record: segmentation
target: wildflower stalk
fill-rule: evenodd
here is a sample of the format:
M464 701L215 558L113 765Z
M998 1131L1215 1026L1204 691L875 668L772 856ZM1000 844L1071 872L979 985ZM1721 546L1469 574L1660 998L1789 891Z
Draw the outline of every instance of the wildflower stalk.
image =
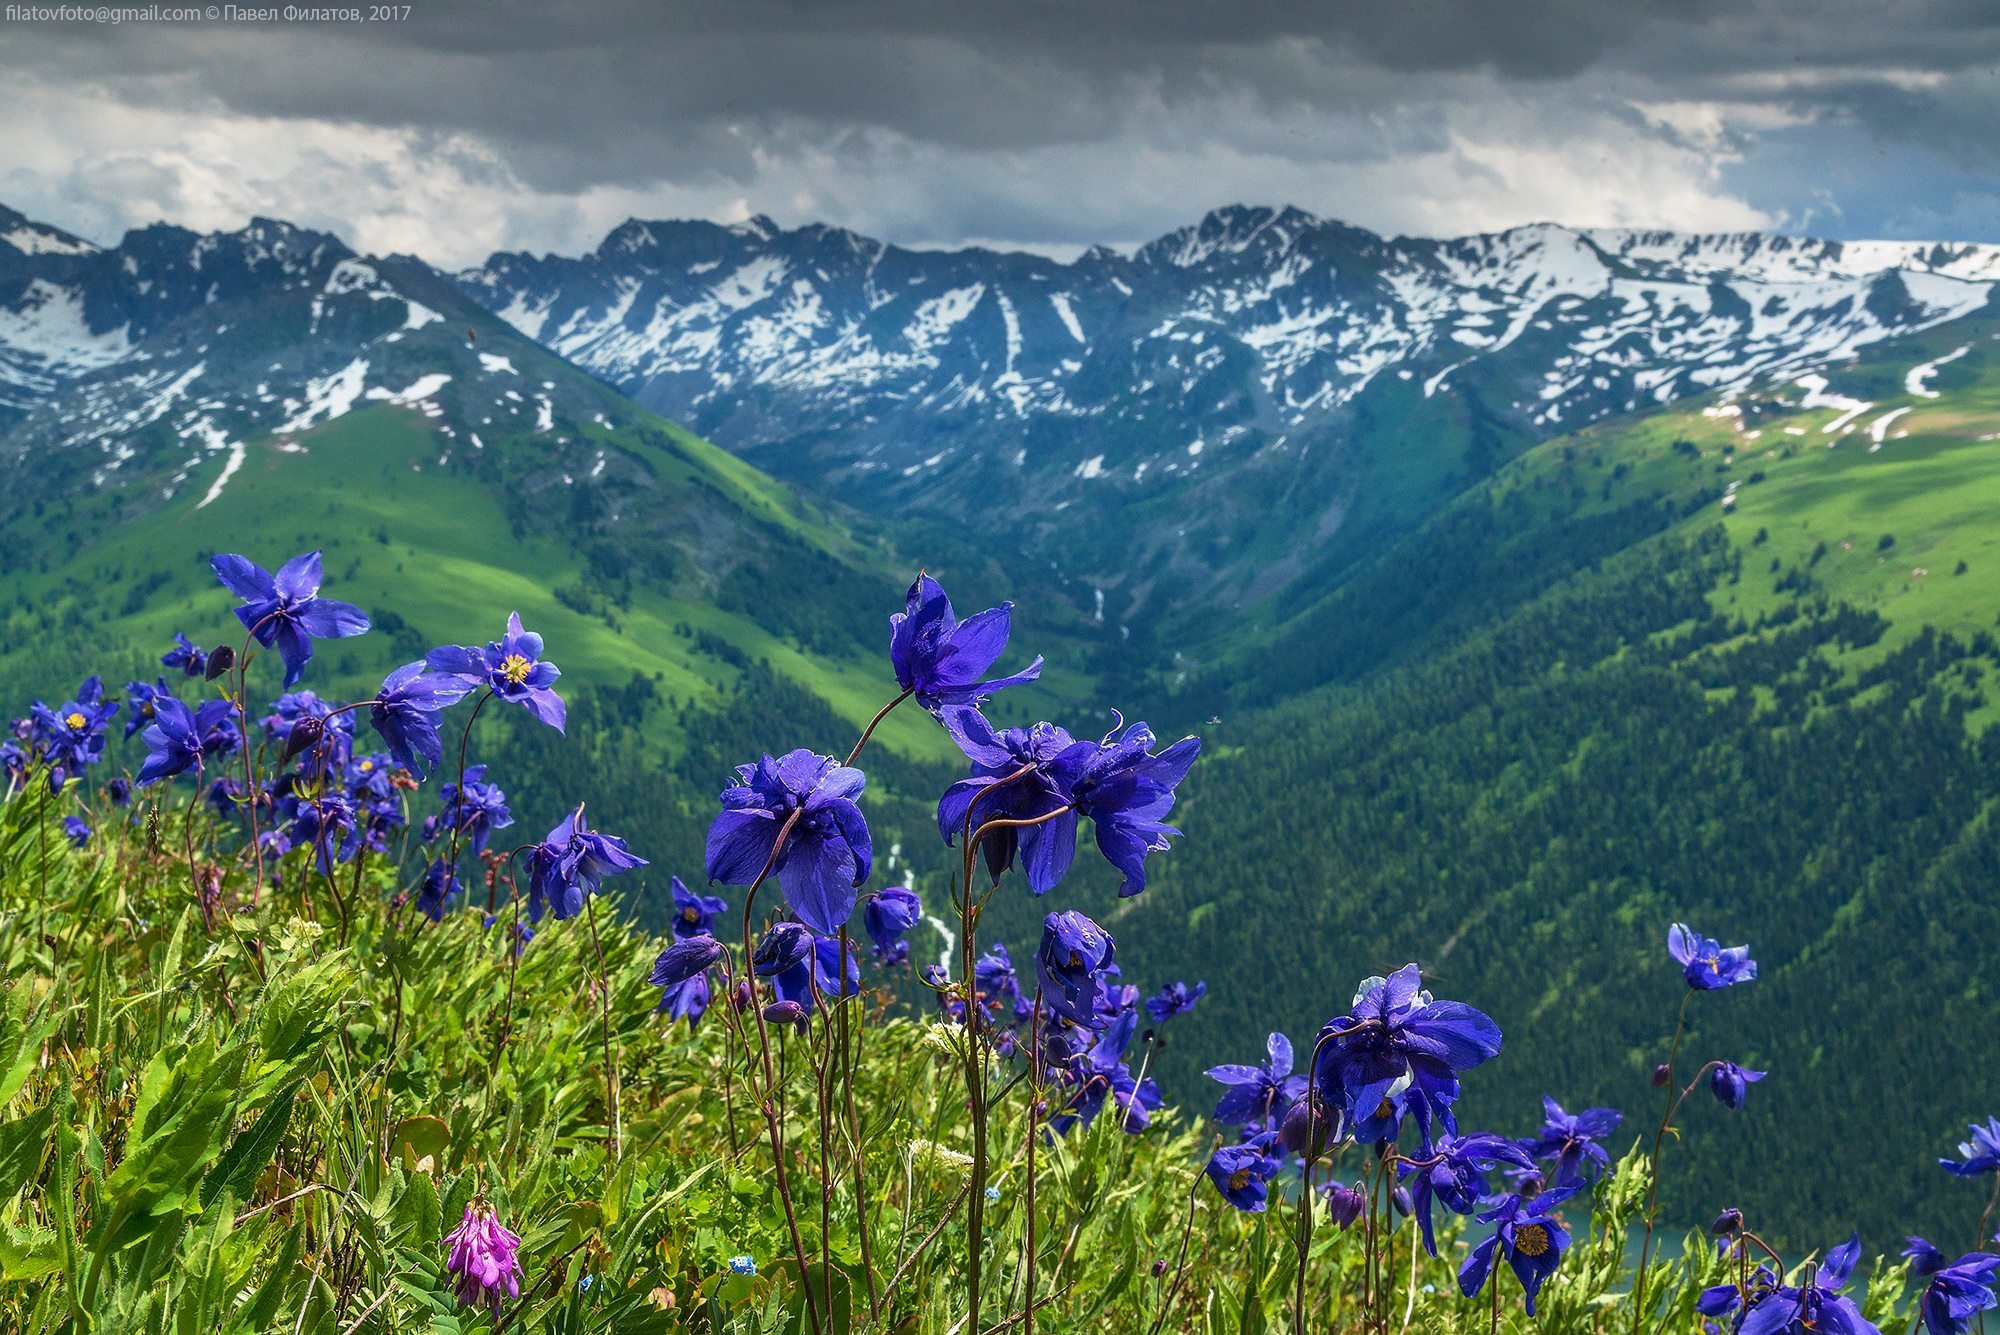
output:
M754 988L751 1010L755 1016L758 1041L758 1060L763 1076L763 1089L757 1089L753 1077L752 1090L767 1128L773 1155L775 1180L800 1276L812 1332L821 1335L823 1327L818 1304L806 1277L809 1266L784 1155L782 1124L776 1102L778 1082L771 1055L769 1033L762 1006L756 1003ZM765 864L746 890L740 927L745 964L753 958L752 915L757 891L769 875L788 838L803 813L803 806L794 809L779 830Z
M462 730L458 756L457 776L451 820L451 838L448 847L447 867L455 872L461 828L465 813L464 787L469 736L483 707L495 694L489 686L475 704Z
M1314 1223L1312 1207L1313 1177L1317 1146L1317 1126L1310 1128L1304 1161L1304 1170L1295 1230L1295 1242L1297 1253L1297 1269L1295 1280L1293 1329L1296 1335L1306 1335L1307 1261L1313 1235Z
M862 1133L854 1093L854 1072L860 1053L865 1004L853 1009L851 1028L849 1008L844 1004L840 1010L841 1082L850 1142L862 1266L867 1282L871 1320L880 1318L878 1286L874 1268ZM843 925L840 935L841 950L840 979L845 980L851 944L848 929Z
M1687 1008L1694 992L1690 991L1683 995L1666 1065L1668 1097L1667 1109L1658 1129L1648 1157L1649 1183L1642 1245L1634 1287L1633 1334L1639 1335L1644 1319L1649 1257L1655 1229L1659 1183L1659 1160L1664 1141L1680 1102L1674 1091L1673 1069L1684 1033Z
M1037 981L1031 1017L1029 1064L1030 1084L1026 1142L1024 1304L1022 1319L1026 1335L1034 1335L1037 1256L1036 1219L1036 1163L1038 1115L1041 1107L1043 1059L1040 1043L1041 1035L1042 985Z
M620 1095L619 1069L613 1055L610 991L594 913L595 896L586 894L585 899L586 914L597 968L602 1018L603 1045L607 1074L609 1148L612 1165L616 1165L621 1156Z

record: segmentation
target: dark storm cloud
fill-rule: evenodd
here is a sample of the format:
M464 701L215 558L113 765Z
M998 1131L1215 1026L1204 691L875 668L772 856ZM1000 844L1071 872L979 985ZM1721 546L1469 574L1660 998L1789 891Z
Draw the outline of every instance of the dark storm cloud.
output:
M1782 199L1756 184L1755 159L1807 131L1834 126L1835 154L1852 161L1881 146L1905 147L1965 170L1993 160L2000 134L2000 14L1980 0L1521 0L1295 0L1218 4L1211 0L604 0L600 4L418 0L410 22L364 26L14 26L0 45L0 80L111 100L188 121L235 116L323 126L374 127L406 136L427 170L538 196L538 237L585 225L587 194L654 195L697 210L737 196L770 211L831 209L913 240L1002 239L1037 245L1129 240L1234 193L1270 202L1374 187L1370 169L1416 160L1516 202L1493 210L1496 225L1520 220L1521 178L1545 168L1504 160L1509 142L1576 145L1576 154L1698 185L1726 179L1769 218L1835 217L1860 228L1895 203L1864 179L1833 199L1784 161L1778 174L1797 183ZM1629 208L1552 192L1547 211L1629 216L1650 193L1635 175ZM1479 211L1410 208L1375 225L1456 225ZM108 155L105 170L147 180L157 167ZM50 198L89 188L42 171L37 188ZM1201 179L1143 180L1147 168ZM0 146L0 194L12 188Z

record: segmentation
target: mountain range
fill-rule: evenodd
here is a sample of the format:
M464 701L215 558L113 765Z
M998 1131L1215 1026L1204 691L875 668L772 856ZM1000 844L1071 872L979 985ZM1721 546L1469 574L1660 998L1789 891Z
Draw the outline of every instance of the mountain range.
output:
M433 642L486 640L514 607L561 651L570 737L490 719L479 737L531 829L579 796L668 870L699 866L701 818L731 765L775 744L841 748L882 701L882 624L916 564L939 570L966 608L1017 597L1016 639L1049 656L1048 676L998 705L1095 733L1110 702L1208 742L1174 819L1189 832L1134 901L1080 866L1064 896L1110 926L1133 978L1206 977L1213 991L1153 1067L1179 1100L1201 1101L1203 1065L1254 1059L1270 1026L1302 1041L1360 977L1411 959L1507 1027L1481 1124L1524 1133L1540 1095L1624 1107L1630 1130L1677 997L1659 942L1673 917L1758 949L1762 978L1699 1015L1692 1040L1772 1073L1737 1120L1691 1123L1681 1180L1769 1202L1771 1236L1816 1245L1828 1220L1949 1229L1932 1159L1978 1107L2000 986L1993 958L2000 597L2000 248L1533 227L1452 241L1384 237L1289 210L1229 208L1125 255L909 251L825 227L630 221L585 257L503 255L456 273L267 219L219 236L148 226L106 248L0 209L0 669L24 691L55 692L86 670L144 674L172 631L226 625L228 600L197 558L223 545L277 559L315 545L403 662ZM868 758L881 871L942 897L926 797L952 777L953 752L921 717L894 714ZM373 638L326 652L321 687L365 689L389 660ZM1023 947L1048 902L996 895L991 931ZM1926 1073L1882 1111L1881 1070Z

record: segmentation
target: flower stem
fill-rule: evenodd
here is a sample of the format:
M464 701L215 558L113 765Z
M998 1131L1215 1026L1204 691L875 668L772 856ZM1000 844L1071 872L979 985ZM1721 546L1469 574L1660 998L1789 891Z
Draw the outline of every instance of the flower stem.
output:
M1687 1008L1693 994L1690 989L1683 997L1666 1065L1668 1097L1667 1109L1658 1129L1648 1159L1649 1185L1642 1245L1634 1289L1633 1333L1638 1335L1644 1321L1648 1263L1655 1229L1659 1184L1659 1159L1664 1140L1680 1102L1674 1091L1673 1069L1684 1032Z
M603 1046L607 1073L608 1126L610 1156L614 1168L621 1155L620 1100L619 1070L613 1054L610 992L594 912L594 894L585 896L587 919L597 967L602 1019Z

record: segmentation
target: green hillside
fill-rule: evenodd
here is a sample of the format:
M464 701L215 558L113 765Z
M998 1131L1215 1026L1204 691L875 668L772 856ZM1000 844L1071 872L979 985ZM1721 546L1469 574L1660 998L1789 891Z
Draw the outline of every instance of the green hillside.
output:
M1700 1015L1696 1049L1773 1071L1742 1114L1699 1108L1670 1198L1708 1202L1734 1191L1784 1203L1777 1234L1802 1243L1824 1219L1857 1219L1865 1230L1937 1227L1948 1212L1932 1161L1991 1099L1989 1036L2000 999L1999 871L2000 733L1992 732L2000 591L2000 325L1976 319L1882 348L1830 376L1830 391L1873 405L1864 413L1811 405L1797 384L1606 423L1534 448L1313 604L1242 629L1181 702L1209 743L1179 822L1192 832L1143 899L1101 909L1130 928L1132 965L1147 975L1205 976L1214 996L1159 1067L1169 1083L1192 1082L1204 1064L1250 1060L1275 1017L1301 1042L1344 1001L1358 978L1416 958L1458 997L1535 1020L1509 1031L1508 1068L1478 1127L1525 1134L1539 1118L1539 1096L1623 1108L1633 1135L1659 1114L1645 1080L1671 1032L1678 985L1657 969L1671 921L1755 947L1763 978ZM1924 384L1936 398L1908 392L1909 368L1966 347Z

